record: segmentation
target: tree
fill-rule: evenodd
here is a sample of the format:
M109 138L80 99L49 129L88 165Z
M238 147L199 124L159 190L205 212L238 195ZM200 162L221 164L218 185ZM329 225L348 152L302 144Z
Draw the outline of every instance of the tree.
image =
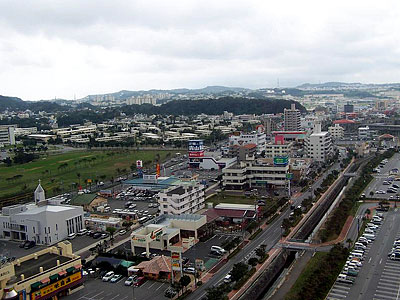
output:
M190 284L191 280L191 278L187 275L185 275L181 277L179 281L180 284L183 289L184 287L186 291L186 287Z
M248 260L248 264L254 267L255 266L258 264L258 259L254 257L253 257Z
M81 174L79 173L75 174L77 175L79 182L79 187L81 184L80 180L81 178Z
M372 197L374 194L374 192L372 191L370 191L369 195Z
M266 249L267 245L263 244L261 245L257 248L255 252L257 256L260 256L258 257L262 258L264 257L266 253Z
M223 300L227 299L227 296L225 294L224 290L218 287L214 287L206 289L207 293L207 300Z
M346 241L347 245L348 243L348 248L350 248L352 244L353 240L352 242L352 239L348 238Z
M232 274L232 279L233 281L237 281L239 280L247 273L248 269L248 265L242 262L241 262L234 264L234 265L232 269L231 276Z
M106 231L110 233L111 238L113 238L114 232L115 234L116 228L114 227L108 227L107 226Z

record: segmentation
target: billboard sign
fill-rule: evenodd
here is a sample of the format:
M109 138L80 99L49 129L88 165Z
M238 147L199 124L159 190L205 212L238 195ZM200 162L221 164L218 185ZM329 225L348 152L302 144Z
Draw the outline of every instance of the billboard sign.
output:
M188 146L189 157L203 157L204 155L204 147L203 140L190 140L189 139Z
M279 166L286 166L288 163L288 157L286 156L278 156L274 157L274 165Z
M136 163L136 167L138 168L142 168L143 166L143 161L141 160L137 160Z
M143 177L143 181L147 183L157 183L157 175L148 175L144 174Z
M171 256L172 270L177 271L181 271L181 253L179 252L173 251L172 253L171 251Z
M293 179L293 173L286 173L286 179L291 180Z
M48 295L58 291L60 291L71 285L73 283L80 280L82 276L81 272L77 272L52 284L48 285L45 287L31 294L31 299L33 300L45 298L48 298Z
M160 164L157 164L156 167L156 174L158 178L160 175Z

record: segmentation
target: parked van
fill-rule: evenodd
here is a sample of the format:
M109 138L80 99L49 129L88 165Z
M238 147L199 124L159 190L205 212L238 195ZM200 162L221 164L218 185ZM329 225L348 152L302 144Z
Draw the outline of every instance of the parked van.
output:
M400 253L393 253L392 255L391 253L390 259L393 260L400 260Z
M366 246L363 244L359 242L356 242L355 245L355 247L359 247L363 249L366 249Z
M350 255L352 257L354 257L358 258L362 260L363 259L363 255L360 253L351 252Z
M364 237L371 240L375 240L375 235L373 234L368 234L366 233L362 235Z
M355 249L351 252L355 253L359 253L363 255L364 255L364 252L366 251L359 249Z

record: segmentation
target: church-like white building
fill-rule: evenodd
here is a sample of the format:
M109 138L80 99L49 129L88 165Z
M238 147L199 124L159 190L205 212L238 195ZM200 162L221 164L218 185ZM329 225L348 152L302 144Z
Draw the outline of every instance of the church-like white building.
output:
M0 216L0 237L7 239L19 241L23 241L27 240L34 241L38 244L49 245L56 243L67 238L69 234L76 233L84 227L83 218L83 208L79 206L65 205L49 205L46 199L44 190L39 182L34 194L35 203L11 205L11 206L3 207Z

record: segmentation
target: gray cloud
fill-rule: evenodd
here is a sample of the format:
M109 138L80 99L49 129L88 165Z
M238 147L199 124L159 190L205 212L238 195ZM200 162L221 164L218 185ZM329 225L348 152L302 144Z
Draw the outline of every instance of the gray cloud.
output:
M50 98L56 96L70 98L75 94L80 97L90 93L101 93L115 91L119 89L137 89L191 87L218 84L252 87L275 86L278 77L282 85L295 85L307 81L335 80L373 82L398 81L400 44L399 29L400 1L391 0L379 5L375 1L365 0L324 2L313 0L305 1L285 0L277 2L265 1L124 1L120 0L72 1L17 1L5 0L0 3L0 94L20 96L26 99Z

